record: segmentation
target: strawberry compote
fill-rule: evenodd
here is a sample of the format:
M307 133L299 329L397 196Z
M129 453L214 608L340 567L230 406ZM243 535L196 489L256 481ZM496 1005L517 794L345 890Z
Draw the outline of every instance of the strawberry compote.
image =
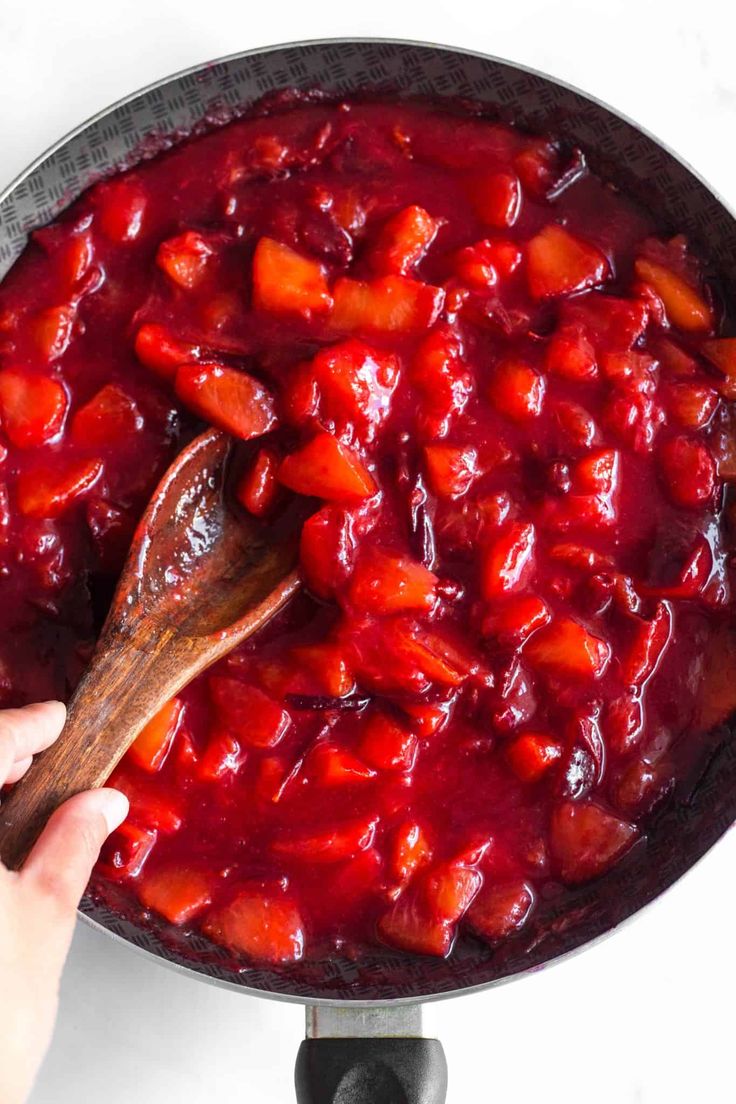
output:
M228 124L93 187L34 239L0 289L0 416L2 423L0 674L6 703L69 695L89 656L138 516L167 463L204 422L241 440L232 474L232 505L268 526L300 495L306 519L299 537L303 592L277 620L189 686L150 722L112 778L131 798L131 817L109 842L96 871L98 888L113 882L157 922L198 929L240 961L279 964L377 945L444 957L460 932L493 944L516 935L547 897L597 877L646 840L647 817L708 748L708 733L732 707L731 578L727 483L736 479L736 349L711 277L681 237L662 237L652 217L590 171L579 150L439 106L382 102L326 103L315 98Z

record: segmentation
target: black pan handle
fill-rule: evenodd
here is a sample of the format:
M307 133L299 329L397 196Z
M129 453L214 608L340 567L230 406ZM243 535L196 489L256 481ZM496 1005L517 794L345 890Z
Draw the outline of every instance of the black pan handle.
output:
M442 1045L438 1039L381 1037L351 1038L307 1038L301 1045L297 1057L295 1073L297 1104L445 1104L447 1084L447 1066Z

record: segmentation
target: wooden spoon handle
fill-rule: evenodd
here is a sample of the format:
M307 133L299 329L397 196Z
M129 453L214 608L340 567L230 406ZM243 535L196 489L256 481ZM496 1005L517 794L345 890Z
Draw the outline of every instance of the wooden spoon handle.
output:
M8 868L18 870L53 811L68 798L79 792L102 785L147 721L164 703L171 694L170 685L148 675L164 644L163 640L146 640L146 650L139 647L134 639L101 642L70 704L66 724L58 741L36 758L22 782L14 787L0 805L0 857Z

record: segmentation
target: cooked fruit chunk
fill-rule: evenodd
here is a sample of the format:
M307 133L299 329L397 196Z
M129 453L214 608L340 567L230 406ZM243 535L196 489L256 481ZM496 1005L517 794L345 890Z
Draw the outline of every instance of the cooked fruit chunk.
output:
M533 523L513 522L489 546L483 554L481 565L481 591L484 598L490 601L504 596L524 586L533 572L533 560L536 535Z
M508 762L515 774L524 782L535 782L545 774L562 757L563 749L562 745L547 734L532 732L517 737L507 745L505 753Z
M328 598L334 591L335 587L343 583L352 570L355 556L356 544L351 516L346 510L333 506L327 506L313 514L303 525L300 540L300 561L305 582L311 591L319 597Z
M235 495L240 504L250 513L259 518L267 516L275 504L279 490L276 474L279 462L276 453L270 449L260 449L236 486Z
M469 192L476 212L482 221L490 226L500 230L512 227L516 222L520 211L522 198L519 178L515 173L505 172L493 172L474 176L469 182Z
M136 765L150 772L156 772L161 769L168 755L182 721L184 709L183 703L177 698L173 698L160 709L141 731L129 749L128 756Z
M453 498L462 496L467 492L478 472L477 462L478 462L477 450L471 446L456 446L445 444L433 444L424 448L424 459L429 487L437 496Z
M97 210L97 223L106 237L117 244L129 243L136 240L141 232L147 203L144 191L135 181L128 179L99 184L95 190L95 203Z
M426 832L418 822L409 819L397 827L392 837L388 855L389 871L396 884L400 888L407 884L418 869L428 863L432 856L432 850Z
M319 740L310 751L305 759L304 774L318 784L328 786L341 786L373 779L377 773L361 759L345 749L325 740Z
M546 387L544 378L538 375L530 365L522 361L510 360L501 363L494 369L488 393L492 405L502 414L515 422L522 423L535 419L541 414Z
M383 710L376 710L370 714L366 721L359 746L360 755L370 765L380 770L395 770L406 771L412 768L417 750L417 736L403 724Z
M422 258L434 240L441 224L422 208L413 204L394 215L384 226L370 255L371 268L379 275L406 275Z
M144 421L135 402L122 388L115 384L106 384L89 402L79 409L72 420L71 431L72 438L77 444L100 448L111 442L124 441L142 429Z
M308 319L314 314L318 315L329 311L332 304L324 268L319 262L303 256L287 246L264 236L257 244L253 259L253 306L258 310L279 313L296 313Z
M493 637L503 646L520 646L538 629L549 623L551 615L545 602L541 597L534 595L513 595L501 604L494 603L490 611L483 621L483 632L487 635Z
M736 400L736 338L732 337L711 340L704 342L701 348L702 353L723 373L724 377L720 385L720 390L724 397L730 400Z
M487 881L473 901L465 917L466 924L477 934L493 943L500 941L522 928L531 915L535 901L534 892L529 884L519 881L497 883Z
M320 432L309 441L284 459L278 470L278 478L281 483L300 494L317 497L340 503L353 503L372 496L378 490L374 480L354 450L339 442L330 433Z
M217 675L209 678L209 689L221 722L249 744L257 748L273 747L283 738L291 723L289 713L257 687L245 684L235 679Z
M554 810L551 821L550 836L552 850L564 881L572 884L589 880L603 873L630 848L639 834L635 826L612 815L594 803L564 802Z
M195 772L198 779L203 782L210 783L217 782L235 774L239 771L246 759L246 753L239 740L231 731L215 728L208 738L207 744L196 764Z
M137 877L142 870L156 842L159 833L154 829L139 826L127 820L108 838L102 849L97 869L114 880Z
M200 872L187 867L169 865L151 873L147 872L140 885L139 892L141 900L145 906L161 914L171 923L178 925L186 924L205 909L211 903L210 880Z
M273 847L274 853L280 856L293 857L301 862L328 863L343 861L370 847L374 839L377 822L376 818L360 818L355 820L339 823L319 831L308 831L300 833L295 829L288 834L274 840Z
M202 235L195 231L187 231L182 234L161 243L156 254L156 261L159 267L177 286L184 290L192 290L200 284L205 275L209 259L214 252Z
M579 622L569 617L557 620L539 631L526 646L524 653L531 663L550 675L580 679L597 679L602 675L608 664L611 654L611 649L608 643L591 633Z
M672 418L681 425L690 429L699 429L708 424L718 404L718 395L713 389L705 384L688 380L668 383L661 391L664 404Z
M673 501L680 506L693 509L701 508L711 499L715 486L716 475L714 459L705 445L697 440L682 435L670 439L663 444L659 452L659 457L666 486Z
M598 374L595 354L592 344L580 330L569 328L560 331L551 337L545 353L545 369L551 374L574 381L589 381L595 379Z
M293 650L292 657L301 667L306 669L321 692L333 697L342 697L350 693L354 688L354 678L348 663L346 650L339 645L327 642L298 646Z
M174 337L166 327L155 323L148 323L140 326L137 332L134 346L136 355L142 363L164 379L173 380L179 367L183 364L198 360L200 356L200 346Z
M640 256L635 263L635 271L638 278L652 287L663 302L668 317L672 324L685 331L699 332L711 330L714 320L712 310L699 292L674 271L662 265Z
M606 258L595 246L575 236L561 226L551 223L527 244L527 278L530 292L534 299L539 299L568 294L598 285L610 276L610 267Z
M666 602L660 602L653 617L649 621L636 617L633 623L633 632L628 651L621 657L621 674L622 680L626 685L641 686L654 671L670 639L672 628L672 617L670 608Z
M203 925L205 933L215 942L258 961L274 964L284 964L298 961L302 958L305 940L301 915L294 901L280 889L271 890L255 886L240 892L229 905L210 914Z
M410 367L411 382L418 392L420 400L420 412L426 420L430 436L441 436L446 433L451 419L463 410L473 390L473 379L462 359L463 351L461 342L456 333L448 327L438 327L421 342Z
M67 394L62 384L57 380L14 368L8 368L0 372L0 416L3 430L12 444L22 449L43 445L57 436L62 430L68 406Z
M103 471L103 461L95 460L75 460L57 463L54 467L36 467L24 469L19 475L16 489L18 508L24 516L38 518L56 518L62 514L80 497L95 485Z
M480 873L470 867L455 863L444 863L425 873L421 874L404 889L393 906L378 922L378 934L384 942L410 952L446 957L452 948L458 923L480 888L482 880Z
M245 372L215 364L188 364L178 367L175 378L175 388L177 396L200 417L236 437L245 440L264 434L274 427L277 423L272 396L263 385Z
M391 555L379 549L375 548L365 552L358 560L352 575L348 591L348 600L357 609L376 614L388 614L406 610L429 611L434 606L437 577L421 564L406 557Z
M341 277L334 286L334 308L331 318L331 325L338 330L361 333L390 333L415 332L429 329L437 319L444 302L444 290L404 276L384 276L367 282Z
M70 344L76 317L75 308L69 305L63 305L46 309L35 316L32 323L32 334L36 348L43 358L48 361L56 360L64 354Z
M377 350L357 339L350 339L320 351L309 365L305 366L303 387L309 387L310 381L315 389L315 406L323 420L334 422L339 429L352 424L369 441L390 413L391 399L399 380L399 363L395 355Z

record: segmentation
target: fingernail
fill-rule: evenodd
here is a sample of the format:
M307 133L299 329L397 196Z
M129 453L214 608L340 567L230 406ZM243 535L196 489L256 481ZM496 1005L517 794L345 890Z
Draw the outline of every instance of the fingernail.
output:
M112 788L105 788L97 791L100 802L100 810L107 824L108 834L114 831L127 817L129 810L129 801L125 794Z

